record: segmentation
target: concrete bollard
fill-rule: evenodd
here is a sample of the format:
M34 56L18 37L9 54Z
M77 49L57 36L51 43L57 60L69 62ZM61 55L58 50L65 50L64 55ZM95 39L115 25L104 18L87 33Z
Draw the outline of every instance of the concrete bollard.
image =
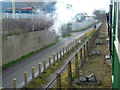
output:
M75 77L78 78L79 77L79 73L78 64L78 54L76 52L75 59Z
M53 55L53 64L55 65L56 62L55 57L55 52Z
M69 61L68 66L68 88L71 88L72 86L72 72L71 65L71 61Z
M46 60L44 60L44 73L46 73Z
M32 83L35 83L35 67L32 67Z
M61 76L58 72L57 75L57 84L56 88L59 89L61 89Z
M58 51L57 54L57 61L58 63L59 56Z
M62 60L62 50L60 50L60 60Z
M29 73L25 72L25 88L28 88L28 74Z
M15 77L13 80L13 84L14 86L12 87L16 89L17 87L17 81Z
M64 47L63 49L63 58L64 56Z
M49 56L49 68L51 68L51 56Z
M43 77L42 76L41 67L41 63L39 63L39 78Z

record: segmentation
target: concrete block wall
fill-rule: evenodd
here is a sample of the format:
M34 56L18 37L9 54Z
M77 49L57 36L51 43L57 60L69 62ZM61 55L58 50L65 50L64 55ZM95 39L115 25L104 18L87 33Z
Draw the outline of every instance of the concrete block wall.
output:
M2 39L2 64L7 64L7 63L12 61L15 60L19 59L20 57L29 53L33 51L34 51L38 50L44 46L49 45L51 43L55 42L57 38L56 33L52 31L44 30L40 30L42 31L38 31L26 33L19 35L15 35L6 37Z

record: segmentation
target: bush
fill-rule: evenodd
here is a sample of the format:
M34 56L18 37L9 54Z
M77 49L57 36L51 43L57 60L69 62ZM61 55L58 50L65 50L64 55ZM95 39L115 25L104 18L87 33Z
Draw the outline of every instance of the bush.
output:
M50 19L46 16L41 16L38 18L39 17L31 18L26 18L12 19L13 18L8 19L4 19L4 22L2 24L2 29L3 35L15 35L27 32L37 31L46 29L50 28L53 24L54 20Z

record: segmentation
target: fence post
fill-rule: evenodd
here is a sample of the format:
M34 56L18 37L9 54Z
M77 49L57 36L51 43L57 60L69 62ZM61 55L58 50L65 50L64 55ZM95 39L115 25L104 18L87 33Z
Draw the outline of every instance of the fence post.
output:
M55 65L56 60L55 59L55 52L53 55L53 64Z
M36 82L35 81L35 67L32 67L32 83Z
M71 42L70 44L70 53L71 51Z
M68 55L69 53L69 45L67 45L68 49Z
M43 77L42 76L41 67L41 63L39 63L39 78Z
M57 61L58 63L59 56L57 51Z
M77 38L76 40L76 47L77 45Z
M80 66L83 67L83 63L82 54L82 47L80 50Z
M60 50L60 60L62 60L62 50Z
M66 47L66 57L67 55L67 45Z
M79 73L78 64L78 54L76 52L75 59L75 76L76 78L79 77Z
M89 57L89 39L87 42L87 57Z
M86 53L85 46L87 45L84 45L84 64L86 61Z
M51 56L49 56L49 68L51 68Z
M13 80L13 83L14 87L12 87L16 89L17 87L17 81L15 77Z
M91 50L91 37L89 40L89 53Z
M61 89L61 76L58 72L57 75L57 88L56 86L57 89Z
M63 49L63 58L64 56L64 47Z
M46 73L46 60L44 60L44 73Z
M28 74L29 73L25 72L25 88L28 88Z
M69 61L68 66L68 88L72 87L72 72L71 65L71 61Z

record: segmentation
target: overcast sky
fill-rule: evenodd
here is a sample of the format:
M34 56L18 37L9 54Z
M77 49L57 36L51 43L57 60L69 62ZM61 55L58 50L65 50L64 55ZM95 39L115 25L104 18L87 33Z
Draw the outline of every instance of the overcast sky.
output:
M76 10L82 12L86 12L90 14L90 16L95 9L97 10L98 9L103 9L107 11L109 10L109 6L110 0L58 0L58 1L71 4L71 6L72 4L75 9ZM23 2L26 1L24 2L29 1L34 1L32 2L39 1L56 1L54 0L14 0L17 1ZM13 1L11 0L2 0L5 1Z

